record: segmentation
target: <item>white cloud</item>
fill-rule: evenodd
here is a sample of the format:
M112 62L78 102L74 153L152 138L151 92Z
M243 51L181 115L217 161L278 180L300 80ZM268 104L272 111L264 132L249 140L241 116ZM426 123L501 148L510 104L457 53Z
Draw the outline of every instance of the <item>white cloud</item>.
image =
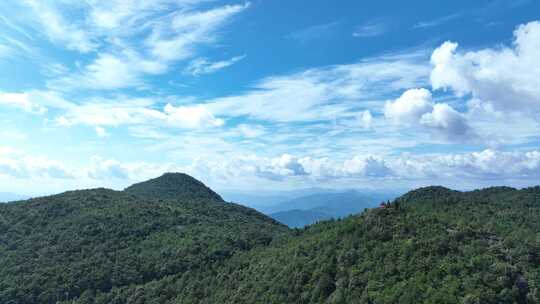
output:
M120 99L106 103L89 100L85 103L79 105L73 104L68 108L66 112L55 119L56 123L61 126L85 125L94 127L98 136L107 135L104 128L105 126L116 127L125 125L140 126L163 126L177 128L203 128L218 127L224 125L224 120L216 117L203 105L196 105L174 106L169 103L164 106L162 111L155 109L155 101L151 99L130 99L118 98Z
M217 118L209 111L202 105L190 106L183 106L175 107L170 104L167 104L164 109L164 113L167 114L167 120L171 125L180 127L185 128L214 127L222 126L225 122L221 119Z
M487 179L532 179L532 181L540 176L540 151L535 150L522 152L504 152L491 149L487 149L480 152L475 152L469 153L426 156L404 156L394 161L393 166L398 173L404 178L408 176L418 179L427 178L452 178Z
M430 112L423 114L420 120L420 124L437 130L449 139L461 139L470 136L472 132L467 121L463 115L452 108L452 107L445 103L434 104L432 112Z
M136 86L141 87L145 86L144 76L147 74L154 75L164 73L167 69L167 65L158 61L146 60L132 50L125 49L121 52L116 54L106 53L99 53L94 61L85 67L80 73L68 75L48 82L49 87L59 90L79 89L83 88L90 89L117 89Z
M195 56L200 46L214 44L220 40L219 31L231 18L249 7L249 2L233 5L224 5L209 9L202 9L200 5L208 0L190 0L186 1L166 0L151 1L127 0L98 1L92 0L80 2L72 1L48 2L33 0L24 0L24 4L32 10L29 17L15 23L26 23L33 27L37 33L41 32L51 41L71 50L75 50L83 53L96 52L96 56L88 64L69 74L65 73L50 76L48 88L65 91L85 89L113 90L131 87L147 88L148 83L144 76L162 74L168 72L169 68L179 61L188 59ZM198 74L211 73L236 63L244 57L235 57L229 60L217 62L195 61L193 73ZM13 48L1 47L0 53L9 54L13 53Z
M0 176L2 175L17 178L29 179L38 178L61 179L71 179L75 176L58 161L52 160L42 156L35 156L27 155L21 152L11 149L0 149Z
M220 61L214 62L209 61L205 58L198 58L190 62L188 66L184 71L184 72L192 75L197 76L205 74L211 74L228 67L242 60L247 56L244 55L240 56L233 57L227 60Z
M398 98L394 101L387 101L385 105L385 116L397 124L405 124L409 125L418 123L419 119L426 113L430 112L433 108L432 95L430 91L422 88L420 89L410 89L406 91Z
M355 64L331 66L307 70L296 74L268 77L256 83L254 87L243 94L210 100L205 104L213 113L226 116L248 116L252 118L271 121L284 122L328 120L344 116L355 116L351 112L351 108L355 108L360 104L367 106L374 105L373 100L379 98L396 90L424 84L430 69L419 62L423 55L416 54L412 56L395 56L371 58Z
M126 185L135 181L139 181L158 176L165 172L185 172L203 180L207 184L233 188L238 187L242 188L256 185L271 185L275 187L302 186L307 187L319 185L323 179L328 187L356 187L363 186L388 187L386 182L391 182L394 188L397 184L407 187L436 183L469 188L487 184L533 185L540 177L540 150L506 152L490 149L469 153L455 153L427 155L415 155L405 154L394 156L357 155L351 158L339 159L320 158L308 156L298 157L288 154L275 157L243 156L208 158L195 156L191 164L178 165L173 162L151 163L138 161L122 162L112 158L95 156L76 166L42 157L35 157L7 148L0 148L0 179L9 179L14 187L27 180L38 180L44 184L51 183L55 180L62 180L69 184L71 179L77 181L76 186L87 185ZM379 185L366 183L380 180Z
M260 137L266 134L266 129L265 127L261 125L241 124L237 126L237 130L239 131L242 136L249 138L255 138Z
M351 159L344 162L343 167L343 173L353 176L372 177L385 177L391 175L391 169L387 165L384 160L372 156L364 157L356 156Z
M357 117L360 124L363 129L371 129L372 127L373 118L371 113L369 110L365 110L360 113L359 113L358 117Z
M434 51L431 60L434 67L431 76L431 82L434 89L450 89L461 96L471 93L472 97L487 103L491 103L498 109L511 112L519 111L537 115L540 105L540 63L538 59L538 50L540 46L540 22L535 21L520 26L515 30L513 48L504 47L497 49L486 49L461 53L457 52L458 43L446 42Z
M194 50L194 46L198 44L206 44L214 42L216 38L213 32L233 16L241 12L249 7L249 2L242 5L228 5L205 11L199 12L188 12L182 11L172 14L170 17L156 23L151 35L146 39L146 44L151 50L152 55L163 61L173 61L185 59L192 56Z
M403 125L411 127L420 126L432 131L448 140L459 140L468 139L474 136L465 115L458 112L449 105L445 103L434 103L432 99L432 95L430 91L422 88L423 89L411 89L404 92L400 97L393 101L387 101L385 105L385 114L386 118L391 120L398 125Z
M27 93L6 93L0 91L0 105L5 105L13 107L19 108L27 112L39 114L44 114L47 112L47 108L34 101L31 94Z
M110 136L109 132L108 134L106 130L102 127L96 126L95 129L96 135L101 138L104 138Z
M387 31L387 26L384 22L378 21L371 21L357 27L353 33L353 37L366 38L373 37L382 35L383 34Z
M284 37L288 39L293 39L305 43L326 38L333 36L338 28L340 22L332 22L330 23L320 24L312 26L296 31L292 32Z
M67 21L63 17L55 7L39 0L25 0L24 3L30 6L37 17L41 28L51 41L65 44L66 48L84 53L86 53L94 50L98 47L98 43L93 38L90 32L85 31L80 25Z

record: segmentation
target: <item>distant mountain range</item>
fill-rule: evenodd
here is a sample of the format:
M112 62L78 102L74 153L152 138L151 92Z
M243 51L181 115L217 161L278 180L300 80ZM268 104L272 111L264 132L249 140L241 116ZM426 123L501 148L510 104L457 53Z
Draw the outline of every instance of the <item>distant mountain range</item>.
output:
M339 218L359 213L365 209L378 206L381 202L395 198L398 195L387 193L376 193L374 192L366 194L350 190L352 191L322 193L314 194L293 199L289 201L279 203L262 210L274 219L291 227L297 228L312 224L319 221L334 218Z

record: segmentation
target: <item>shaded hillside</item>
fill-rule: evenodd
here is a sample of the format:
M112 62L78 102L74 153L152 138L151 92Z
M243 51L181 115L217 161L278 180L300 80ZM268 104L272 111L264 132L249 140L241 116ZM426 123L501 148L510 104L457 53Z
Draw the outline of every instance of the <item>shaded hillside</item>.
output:
M222 202L215 193L190 178L168 174L162 178L128 188L127 192L99 189L67 192L62 194L19 202L0 205L0 303L50 303L92 295L97 291L106 292L113 288L145 283L172 275L201 270L230 258L233 254L259 246L268 245L275 237L289 233L287 228L254 210L239 205ZM144 195L144 189L149 189L153 195ZM154 194L161 199L155 200L151 199ZM162 195L159 189L168 189Z
M136 299L142 303L455 303L540 303L540 187L517 190L510 188L495 188L463 193L439 187L429 187L407 193L386 209L372 209L344 220L323 222L312 226L287 239L237 255L221 265L217 265L210 270L169 277L163 280L132 288L117 289L92 299L98 303L131 303L129 299Z

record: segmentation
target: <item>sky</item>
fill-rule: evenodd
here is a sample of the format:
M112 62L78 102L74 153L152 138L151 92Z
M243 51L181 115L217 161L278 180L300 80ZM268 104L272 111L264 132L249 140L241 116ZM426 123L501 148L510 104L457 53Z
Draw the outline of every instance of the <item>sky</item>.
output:
M0 2L0 191L32 195L54 193L70 189L104 187L117 189L168 172L186 172L218 190L248 192L293 190L306 188L357 189L408 189L428 185L441 185L462 190L498 185L523 187L540 184L540 2L535 0L501 1L314 1L110 0L8 0Z

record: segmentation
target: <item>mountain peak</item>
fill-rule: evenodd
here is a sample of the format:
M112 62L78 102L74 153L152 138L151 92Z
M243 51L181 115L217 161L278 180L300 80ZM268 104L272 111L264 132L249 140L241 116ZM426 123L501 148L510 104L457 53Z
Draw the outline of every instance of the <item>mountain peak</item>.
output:
M410 191L399 198L402 201L408 201L427 200L431 201L432 200L438 199L441 197L447 197L460 192L441 186L427 186Z
M223 201L223 199L215 192L206 186L205 184L189 175L182 173L166 173L161 176L153 179L132 185L124 190L126 192L140 197L152 199L171 199L190 200L197 199L204 200Z

